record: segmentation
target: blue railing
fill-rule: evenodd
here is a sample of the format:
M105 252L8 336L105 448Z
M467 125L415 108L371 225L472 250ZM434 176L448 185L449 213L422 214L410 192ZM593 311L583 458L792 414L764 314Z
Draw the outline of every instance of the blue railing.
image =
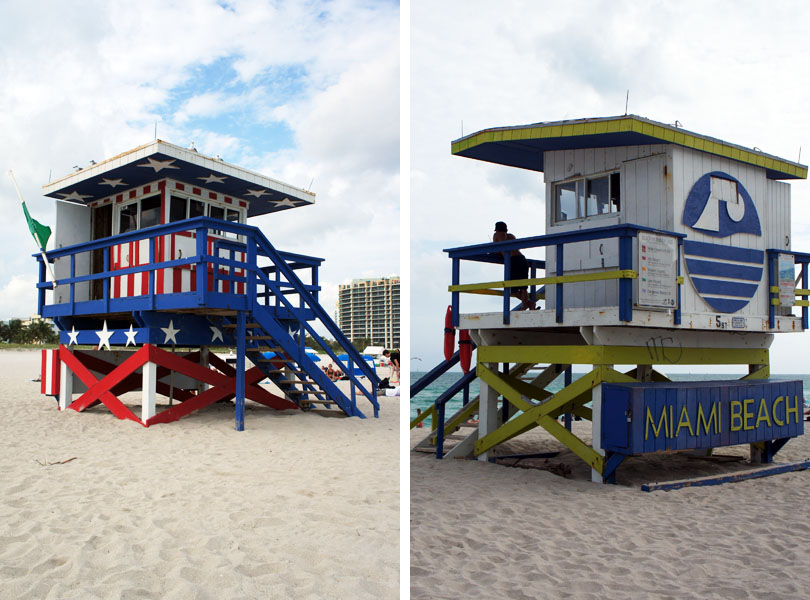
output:
M58 249L45 253L49 262L61 259L69 259L69 276L60 278L55 284L69 286L68 302L46 305L44 292L54 286L46 280L46 269L41 255L35 255L39 262L38 303L40 316L53 318L143 310L168 310L199 307L245 311L272 310L275 318L299 320L301 347L306 334L310 335L353 381L352 398L353 404L356 384L378 411L375 390L379 379L318 302L318 267L324 259L277 251L257 227L203 217L152 227ZM195 255L161 262L156 259L158 239L165 235L189 231L195 234ZM195 290L176 293L156 293L155 279L157 271L177 267L194 268ZM149 240L149 264L111 270L110 259L113 246ZM111 298L110 288L114 277L147 272L148 284L143 295ZM104 254L103 269L96 273L76 275L77 257L88 252L88 266L92 252L99 250ZM347 365L329 347L308 321L317 318L348 355ZM236 235L240 240L215 238L213 254L208 252L209 230ZM374 387L368 391L354 380L355 364ZM76 301L76 287L79 283L87 285L88 300ZM101 298L89 298L93 281L102 281ZM298 277L296 270L311 269L311 283L306 284ZM222 281L230 282L230 292L220 292L217 285ZM272 264L268 266L258 266L258 257L267 257ZM237 283L244 283L245 294L236 293ZM244 261L238 258L237 253L244 253ZM297 304L291 300L290 296L297 296Z
M556 250L556 278L564 279L564 249L566 244L604 239L619 238L619 271L626 274L618 277L619 285L619 319L628 323L633 318L632 279L627 273L633 269L633 239L641 232L648 232L675 237L678 241L677 277L681 276L680 267L681 245L685 234L631 224L621 224L582 230L544 235L497 242L445 249L452 261L452 286L460 286L460 265L462 260L504 264L504 282L511 281L510 261L504 261L503 256L514 250L553 246ZM554 281L556 322L563 323L565 281ZM503 287L503 324L510 324L510 287ZM452 291L453 324L457 327L459 323L459 291ZM680 285L677 289L676 306L674 310L674 323L680 324L681 315L680 304ZM536 279L536 268L545 268L545 261L530 261L530 279ZM531 298L537 297L534 284L531 291ZM577 276L568 276L571 280Z

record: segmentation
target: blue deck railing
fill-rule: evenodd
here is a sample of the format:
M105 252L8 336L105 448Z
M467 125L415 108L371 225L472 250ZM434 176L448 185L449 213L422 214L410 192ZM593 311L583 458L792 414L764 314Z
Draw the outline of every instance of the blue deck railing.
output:
M568 283L614 278L619 280L619 316L621 321L630 322L633 317L632 287L633 269L633 239L641 232L648 232L675 237L678 241L677 277L681 276L680 267L681 245L685 235L669 231L630 224L622 224L568 232L551 234L449 249L445 249L452 261L452 288L460 285L460 265L462 260L504 264L504 281L494 282L491 288L502 288L503 308L503 324L510 324L510 288L503 284L511 282L510 261L504 261L503 256L510 251L552 246L556 248L556 276L536 280L536 268L545 268L545 261L530 260L530 280L524 280L531 282L530 297L536 298L536 286L543 283L555 286L556 323L562 323L565 305L564 286ZM597 275L586 279L564 275L564 254L566 244L613 238L619 238L619 268L602 276ZM452 290L453 325L459 326L459 290ZM674 311L675 324L680 324L680 285L677 289L677 305Z
M361 385L359 389L374 405L376 415L378 408L375 391L379 379L319 303L318 268L324 259L277 251L257 227L204 217L196 218L152 227L49 251L46 255L49 263L59 259L69 260L69 276L58 278L56 286L69 285L67 302L46 304L45 291L54 287L46 278L46 268L41 255L35 255L39 262L39 315L56 319L86 315L103 315L148 310L206 309L244 311L253 313L258 319L282 334L281 328L267 318L297 321L302 358L306 335L312 337L341 370L354 380L355 366L373 384L370 390ZM194 270L195 290L173 293L157 293L155 283L157 271L186 266ZM157 247L160 237L181 232L194 233L196 252L191 256L169 260L157 260ZM112 247L148 239L149 264L117 269L110 267ZM114 277L147 272L148 285L141 295L111 298L111 286ZM92 252L103 250L103 269L96 273L77 274L77 258L87 253L87 265L91 264ZM340 360L308 321L318 320L345 351L349 358ZM214 238L213 253L208 250L209 231L231 234L237 239ZM102 292L99 298L90 298L93 281L102 281ZM77 300L78 285L87 285L88 300ZM296 271L310 269L311 281L307 284L302 281ZM219 291L219 282L229 281L229 291ZM258 260L263 257L269 260L269 265L260 266ZM244 293L236 293L238 283L244 284ZM356 384L353 380L351 399L353 405Z

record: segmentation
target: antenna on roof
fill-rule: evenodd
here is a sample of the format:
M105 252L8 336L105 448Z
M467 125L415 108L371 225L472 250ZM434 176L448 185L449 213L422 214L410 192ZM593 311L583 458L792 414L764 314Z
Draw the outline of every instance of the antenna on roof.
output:
M306 190L308 193L311 189L312 185L314 182L314 176L311 180L311 181L308 188Z
M626 102L624 115L626 116L628 113L629 95L629 89L627 89L626 98Z
M797 163L800 163L801 159L801 145L799 148L799 152L798 156Z
M156 120L154 127L154 139L157 140L157 122Z
M464 134L463 131L463 120L461 120L461 136L462 138Z

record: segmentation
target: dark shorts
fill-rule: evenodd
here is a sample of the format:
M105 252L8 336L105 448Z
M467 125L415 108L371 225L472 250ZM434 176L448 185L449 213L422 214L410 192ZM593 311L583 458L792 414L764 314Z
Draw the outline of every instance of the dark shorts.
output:
M528 279L529 275L529 265L524 255L520 254L510 256L510 280ZM517 291L527 289L527 286L522 286L520 287L514 287L510 288L513 293Z

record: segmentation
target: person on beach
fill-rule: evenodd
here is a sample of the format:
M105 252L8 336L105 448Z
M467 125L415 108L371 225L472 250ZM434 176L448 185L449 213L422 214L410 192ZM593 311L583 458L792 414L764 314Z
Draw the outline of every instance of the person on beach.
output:
M518 250L512 250L509 255L510 265L510 280L528 279L529 269L528 263L524 255ZM534 301L530 301L527 286L510 288L510 295L521 300L521 310L534 310L536 306ZM516 239L514 235L508 232L507 223L499 221L495 225L495 230L492 241L497 242ZM506 255L502 253L505 259Z
M399 349L395 349L390 355L393 368L391 379L392 382L400 382L400 354Z

